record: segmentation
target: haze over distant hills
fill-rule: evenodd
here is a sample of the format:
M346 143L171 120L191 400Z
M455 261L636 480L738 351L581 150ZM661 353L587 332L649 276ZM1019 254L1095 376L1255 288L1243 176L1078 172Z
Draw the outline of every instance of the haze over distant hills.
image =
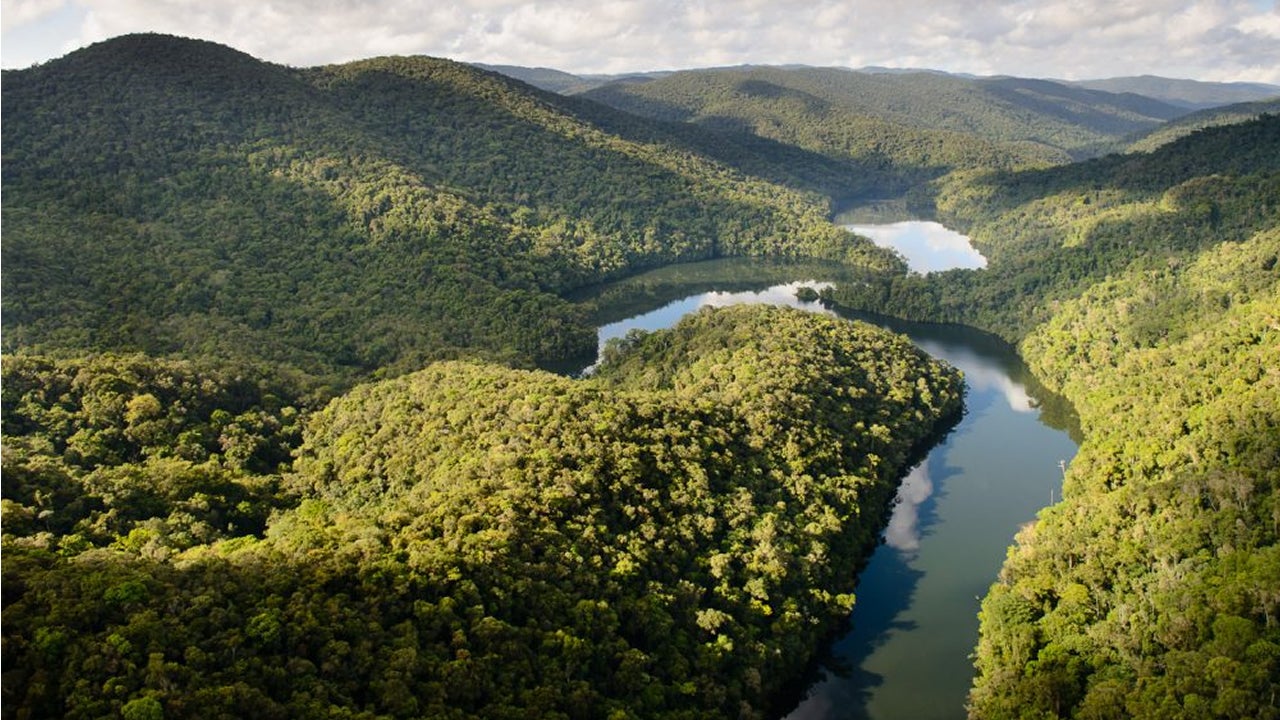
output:
M748 65L614 76L577 76L552 70L504 66L491 68L554 92L579 95L647 118L696 124L721 131L746 132L836 158L868 162L867 149L874 146L894 166L935 167L938 156L949 158L942 164L957 165L952 132L1003 144L1006 154L1019 144L1024 159L1033 148L1043 162L1086 158L1125 148L1127 144L1159 129L1166 122L1197 110L1280 97L1280 87L1254 83L1213 83L1146 76L1075 82L1008 77L982 77L921 69L870 67L859 69ZM904 141L910 127L923 133L910 142ZM1176 138L1176 127L1154 137Z
M1187 112L1185 108L1142 96L1110 93L1040 80L1013 78L968 78L931 72L869 73L833 68L800 68L750 67L686 71L641 83L614 83L583 92L583 96L635 114L659 119L685 121L723 129L743 130L828 154L860 154L874 148L891 158L920 155L919 143L925 138L945 146L958 135L1021 148L1022 153L1038 152L1044 160L1061 160L1093 154L1096 147L1131 133L1149 129ZM885 135L881 140L868 141L867 134ZM932 149L925 154L936 160L940 152ZM903 135L918 133L912 141Z
M1209 82L1144 75L1133 77L1121 77L1069 82L1077 86L1117 93L1132 93L1154 98L1173 104L1199 109L1239 103L1273 99L1280 95L1280 86L1261 83L1225 82Z
M1119 94L1128 93L1143 96L1186 108L1200 109L1238 103L1264 100L1280 96L1280 85L1240 82L1214 82L1146 75L1072 81L1068 80L1046 79L1051 82ZM739 66L735 68L705 68L675 71L660 71L605 75L600 74L580 75L553 69L474 63L476 66L502 73L549 91L574 95L615 82L640 82L661 78L679 72L695 72L703 70L724 70L769 67L798 70L814 70L831 69L800 65L764 66ZM897 68L877 66L867 66L853 69L837 68L867 74L903 75L919 73L941 75L978 81L996 79L965 73L953 73L925 68ZM1012 76L999 76L1010 80Z

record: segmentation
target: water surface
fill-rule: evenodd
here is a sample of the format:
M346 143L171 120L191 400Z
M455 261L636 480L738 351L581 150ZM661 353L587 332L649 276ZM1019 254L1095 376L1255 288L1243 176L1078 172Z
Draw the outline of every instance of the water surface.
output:
M896 222L867 224L848 224L845 228L870 239L879 246L893 248L903 255L912 272L925 273L956 268L976 269L986 267L986 259L973 247L967 237L936 222L921 220L905 220Z
M1060 497L1062 469L1073 457L1077 446L1067 431L1069 416L1060 399L1048 396L1028 382L1028 373L1011 349L996 339L973 330L924 326L896 327L932 355L948 361L966 373L966 414L953 431L905 478L881 545L861 574L849 630L833 644L821 673L826 677L809 688L806 699L786 717L790 720L866 718L929 720L965 717L964 702L974 674L969 656L976 645L978 604L996 575L1017 529L1034 518L1037 511Z
M965 717L964 704L973 673L969 656L976 644L978 602L994 579L1017 529L1060 494L1062 467L1074 456L1076 446L1068 434L1073 419L1068 405L1041 389L1011 348L995 337L968 328L899 322L876 316L846 313L908 335L922 349L964 371L967 385L966 414L950 434L903 480L883 542L861 575L848 631L834 641L803 700L785 716L790 720L860 718L928 720ZM761 302L790 305L818 312L833 312L817 302L802 302L794 296L800 286L821 288L844 272L810 264L796 265L730 260L666 269L601 288L585 301L594 303L601 344L634 328L653 330L672 326L685 314L707 305Z

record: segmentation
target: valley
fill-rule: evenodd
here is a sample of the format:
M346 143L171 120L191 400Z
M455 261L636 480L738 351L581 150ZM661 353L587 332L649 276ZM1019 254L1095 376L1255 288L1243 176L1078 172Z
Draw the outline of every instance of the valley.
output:
M1129 81L1121 86L941 74L754 65L591 80L412 55L295 69L205 41L141 33L108 40L3 77L3 686L6 717L800 717L1280 717L1280 530L1280 114L1265 88ZM968 265L929 266L863 236L901 213L964 233ZM729 293L771 289L764 304L741 306ZM552 93L501 73L552 83Z

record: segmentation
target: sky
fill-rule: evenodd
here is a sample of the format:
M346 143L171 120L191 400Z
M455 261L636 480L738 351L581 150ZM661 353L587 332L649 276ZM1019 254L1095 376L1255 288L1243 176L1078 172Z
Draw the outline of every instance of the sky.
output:
M21 69L107 38L134 32L159 32L217 41L268 61L295 66L310 66L378 56L423 54L465 61L555 68L580 74L632 72L746 64L802 64L819 66L925 68L982 75L1007 75L1075 80L1146 74L1203 80L1280 83L1280 15L1275 0L737 0L203 0L0 0L0 66Z

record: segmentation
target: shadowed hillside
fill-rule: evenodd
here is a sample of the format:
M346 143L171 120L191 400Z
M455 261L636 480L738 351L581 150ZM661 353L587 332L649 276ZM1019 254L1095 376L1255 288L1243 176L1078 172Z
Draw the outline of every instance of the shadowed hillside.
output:
M556 296L565 290L665 263L735 254L830 257L883 269L898 267L891 255L830 225L822 197L745 174L693 149L687 140L658 128L635 130L636 119L612 120L608 109L592 108L468 66L429 58L387 58L301 70L272 65L212 43L141 34L107 41L38 67L4 74L4 347L118 349L264 359L328 376L412 368L429 359L474 354L528 364L589 352L595 341L576 310ZM607 121L629 126L631 139L604 128Z

